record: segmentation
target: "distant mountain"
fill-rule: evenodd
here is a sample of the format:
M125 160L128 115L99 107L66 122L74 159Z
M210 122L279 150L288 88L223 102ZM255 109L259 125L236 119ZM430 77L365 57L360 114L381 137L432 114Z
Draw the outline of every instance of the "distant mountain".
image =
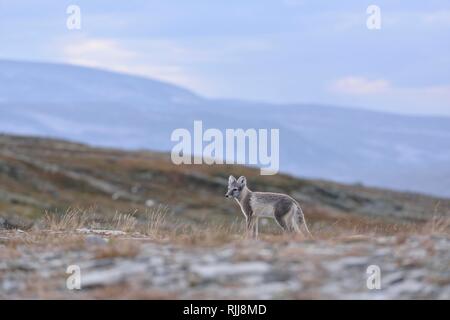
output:
M26 134L63 138L101 146L108 146L132 149L140 148L166 151L171 149L174 143L170 141L170 135L175 128L192 128L194 120L203 120L204 128L280 128L280 151L281 171L299 176L319 178L349 183L359 183L402 190L416 191L450 197L450 118L409 116L382 113L355 109L313 105L280 105L232 100L213 100L204 98L180 87L149 79L76 66L25 62L0 61L0 132Z

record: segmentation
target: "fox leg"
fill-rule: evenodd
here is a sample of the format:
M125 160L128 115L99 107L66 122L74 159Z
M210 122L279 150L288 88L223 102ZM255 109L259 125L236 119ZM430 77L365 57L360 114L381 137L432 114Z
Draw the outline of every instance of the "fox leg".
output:
M257 217L251 216L246 216L247 235L248 236L256 237L255 236L255 230L256 224L255 226L256 218Z
M277 223L285 232L289 231L289 228L284 218L284 215L275 215L275 219Z

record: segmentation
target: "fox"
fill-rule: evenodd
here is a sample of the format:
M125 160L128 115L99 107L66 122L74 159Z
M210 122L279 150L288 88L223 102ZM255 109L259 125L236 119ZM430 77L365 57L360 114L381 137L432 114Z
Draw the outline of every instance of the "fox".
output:
M230 174L228 181L228 189L225 195L226 197L235 199L239 205L246 220L247 233L252 235L254 238L258 238L258 219L262 217L274 218L283 231L291 233L293 232L300 233L305 236L313 238L307 226L303 212L298 202L288 195L279 193L263 192L253 192L247 186L247 181L246 177L242 176L237 179Z

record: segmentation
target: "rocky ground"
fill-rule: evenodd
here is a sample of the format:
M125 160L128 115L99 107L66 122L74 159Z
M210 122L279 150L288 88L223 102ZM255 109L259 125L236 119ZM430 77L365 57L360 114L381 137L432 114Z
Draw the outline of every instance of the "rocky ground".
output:
M450 236L444 234L426 235L384 236L379 237L353 236L347 238L310 240L295 239L278 236L267 236L257 241L240 237L219 244L191 245L188 239L179 241L157 240L138 234L80 229L73 232L40 231L26 232L17 230L0 232L0 298L6 299L25 298L37 299L52 298L70 298L81 299L102 298L125 299L129 298L226 299L450 299ZM79 265L81 274L81 290L70 290L66 288L67 268L71 265ZM368 289L367 282L371 265L379 266L381 274L381 289Z

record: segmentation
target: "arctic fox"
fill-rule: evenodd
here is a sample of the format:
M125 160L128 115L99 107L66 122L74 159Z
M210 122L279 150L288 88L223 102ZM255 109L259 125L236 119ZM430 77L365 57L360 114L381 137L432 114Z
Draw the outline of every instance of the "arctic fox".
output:
M260 192L253 192L247 188L246 178L243 176L237 179L231 175L228 181L228 190L225 196L229 198L234 198L238 203L246 219L247 225L247 229L254 237L258 237L258 217L267 217L274 218L280 227L287 232L298 232L311 237L311 235L306 224L303 212L298 202L288 195L278 193Z

